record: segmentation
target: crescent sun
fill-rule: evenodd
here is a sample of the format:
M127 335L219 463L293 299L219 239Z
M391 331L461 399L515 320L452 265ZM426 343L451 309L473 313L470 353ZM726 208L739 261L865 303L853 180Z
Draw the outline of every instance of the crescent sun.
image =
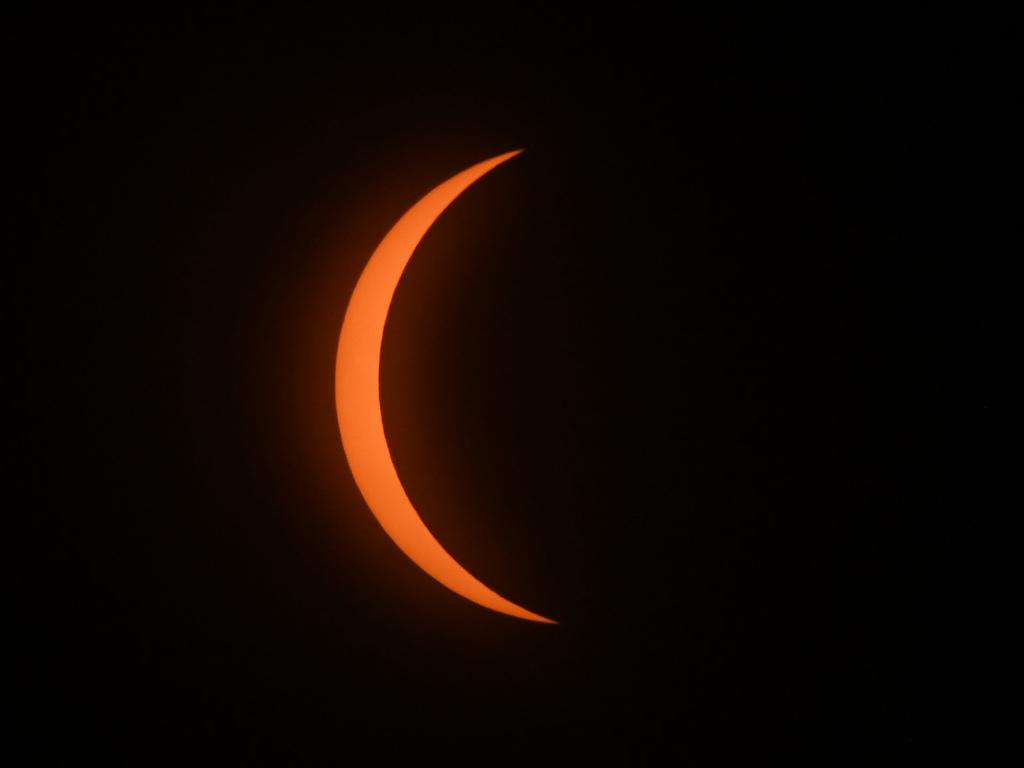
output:
M431 534L410 501L397 474L385 436L380 403L379 380L381 345L389 308L399 280L417 245L442 212L468 187L492 169L520 153L520 149L485 160L461 172L436 187L408 210L396 223L374 251L355 286L345 314L338 343L335 374L336 409L343 448L356 483L366 503L387 534L412 561L447 588L473 602L498 612L532 621L553 624L557 622L534 613L495 593L461 566Z

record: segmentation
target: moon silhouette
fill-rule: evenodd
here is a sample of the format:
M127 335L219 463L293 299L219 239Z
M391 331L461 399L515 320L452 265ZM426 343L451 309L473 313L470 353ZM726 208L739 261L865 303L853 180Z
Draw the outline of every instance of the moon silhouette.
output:
M343 448L356 483L369 508L391 539L413 562L446 587L469 600L500 613L532 621L553 624L558 623L528 610L494 592L463 568L434 538L409 500L392 461L383 426L379 390L380 352L389 308L399 280L417 245L442 212L468 187L492 169L518 154L520 149L485 160L462 171L433 189L400 218L374 251L355 286L345 314L338 343L335 376L336 407Z

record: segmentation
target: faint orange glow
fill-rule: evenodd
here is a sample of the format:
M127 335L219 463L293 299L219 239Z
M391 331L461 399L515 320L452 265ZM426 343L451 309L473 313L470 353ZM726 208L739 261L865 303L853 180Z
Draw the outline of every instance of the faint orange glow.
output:
M521 152L517 150L491 158L466 169L432 190L401 217L375 250L356 284L343 321L336 359L336 406L343 447L357 486L377 520L402 551L432 577L456 593L480 605L508 615L539 622L557 623L512 603L484 585L461 566L432 535L408 499L391 458L383 427L379 390L380 355L384 329L393 295L401 276L417 245L440 214L468 187L492 169Z

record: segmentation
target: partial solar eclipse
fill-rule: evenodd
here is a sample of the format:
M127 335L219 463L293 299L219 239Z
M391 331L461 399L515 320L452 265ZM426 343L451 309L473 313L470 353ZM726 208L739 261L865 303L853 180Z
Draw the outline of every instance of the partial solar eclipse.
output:
M384 329L393 295L403 272L417 245L442 212L468 187L492 169L521 152L515 150L478 163L440 184L412 207L396 223L374 251L355 286L344 317L337 350L335 377L336 409L344 451L356 483L369 508L389 536L412 561L446 587L465 598L489 609L526 620L553 624L558 623L515 604L488 588L460 565L431 534L408 498L392 461L383 426L379 387L380 356Z

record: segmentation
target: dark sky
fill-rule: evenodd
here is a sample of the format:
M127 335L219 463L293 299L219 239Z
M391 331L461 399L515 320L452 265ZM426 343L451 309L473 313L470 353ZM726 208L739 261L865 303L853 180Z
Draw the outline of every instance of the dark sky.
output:
M33 53L27 67L34 248L14 269L18 331L20 489L37 554L22 578L29 618L18 676L40 753L139 765L215 756L225 764L344 764L357 748L480 763L517 755L567 763L612 754L717 762L739 757L819 760L916 754L933 738L922 710L922 575L912 488L923 438L913 429L925 318L909 298L923 255L906 246L925 98L958 54L932 61L908 45L892 19L819 13L567 14L521 6L405 17L396 7L370 21L337 5L331 12L218 12L31 18L17 34ZM387 538L359 496L341 450L333 406L333 357L347 298L376 243L407 208L436 184L477 161L517 147L526 151L470 188L428 233L399 285L384 339L381 381L384 420L398 472L427 525L462 564L503 595L562 624L543 627L491 613L452 594L414 567Z

